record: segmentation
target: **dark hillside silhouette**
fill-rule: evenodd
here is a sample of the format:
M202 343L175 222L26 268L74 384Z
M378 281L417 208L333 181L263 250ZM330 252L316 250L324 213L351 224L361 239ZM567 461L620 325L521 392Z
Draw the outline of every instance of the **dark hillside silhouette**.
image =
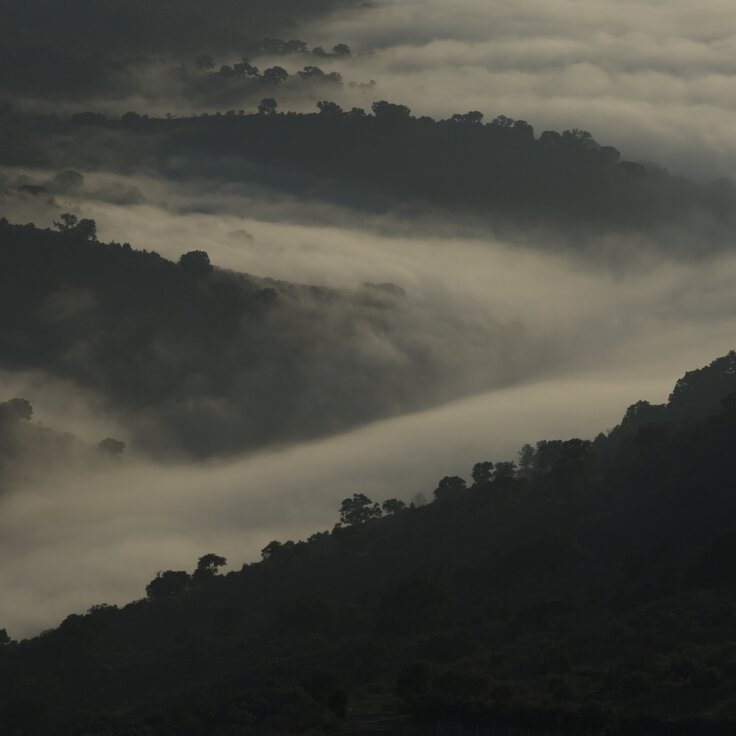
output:
M180 178L184 169L205 171L209 177L254 182L359 208L388 211L409 205L438 207L470 215L510 231L545 225L553 228L539 246L558 244L561 231L569 244L576 244L577 235L640 231L672 232L679 227L693 236L663 239L663 247L692 255L727 243L736 209L736 191L729 180L701 184L623 159L615 148L597 143L586 130L546 131L536 136L530 124L500 116L484 124L477 114L456 115L444 121L412 117L405 105L376 101L372 111L343 111L335 103L321 100L319 114L279 113L275 97L264 97L258 115L220 114L195 118L155 119L130 113L115 121L94 113L81 113L66 122L45 118L5 117L0 161L66 168L109 168L128 171L144 158L165 174ZM181 162L173 170L169 161Z
M0 723L9 733L38 734L295 734L299 733L466 734L490 733L726 736L736 725L736 579L734 569L736 411L727 393L722 405L685 422L668 420L668 431L655 434L642 426L606 456L595 449L614 439L545 441L520 453L519 464L480 459L472 470L473 483L452 476L440 480L435 502L418 507L390 499L381 507L360 491L348 496L340 509L340 524L301 542L270 542L261 561L223 575L226 560L213 552L202 555L192 571L163 571L146 586L146 598L121 607L98 605L34 639L20 642L0 638ZM704 397L730 388L721 368L734 359L732 354L685 378Z
M67 216L56 222L59 233L0 222L0 367L10 370L40 370L68 380L102 397L131 433L134 444L156 454L214 455L333 433L364 422L428 406L508 380L500 362L468 380L462 363L449 366L432 335L423 335L423 315L401 289L392 284L369 284L350 292L278 282L214 268L204 250L191 250L174 263L152 252L133 250L129 245L98 243L94 221ZM512 335L489 324L487 351L501 355ZM453 327L446 339L462 350L463 332Z

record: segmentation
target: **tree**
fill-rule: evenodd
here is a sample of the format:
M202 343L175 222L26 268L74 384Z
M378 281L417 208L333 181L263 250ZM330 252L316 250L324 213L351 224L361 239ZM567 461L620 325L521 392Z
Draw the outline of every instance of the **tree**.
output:
M127 445L123 442L109 437L98 443L98 449L113 456L120 456L124 454Z
M199 558L196 569L193 575L193 579L197 580L210 579L214 577L218 572L219 568L227 565L227 561L225 557L219 556L213 553L209 553Z
M530 444L526 444L519 450L518 461L518 474L524 478L530 478L533 476L535 467L536 453L535 449Z
M499 115L491 122L491 126L497 128L503 128L508 129L512 128L515 121L511 118L504 115Z
M80 220L76 215L69 213L62 213L59 221L54 221L54 226L63 234L79 236L87 240L97 241L97 235L96 222L92 219L84 218Z
M263 115L275 115L277 111L277 101L273 98L263 98L258 105L258 114Z
M372 519L378 518L382 516L382 512L380 506L369 499L365 494L359 493L355 493L351 498L347 498L342 501L340 508L340 523L349 526L356 526L364 523Z
M490 461L484 461L475 464L473 468L471 476L475 485L482 485L490 482L493 475L494 464Z
M455 122L462 122L466 123L477 124L482 122L484 116L482 112L478 111L470 111L464 114L457 113L453 115L451 119Z
M262 75L264 82L271 84L278 85L286 81L289 76L288 72L281 66L276 66L265 69Z
M336 72L327 73L327 74L318 67L313 65L306 65L301 72L300 70L297 74L302 80L307 81L329 82L338 83L342 83L342 76Z
M86 240L97 241L97 228L95 220L87 218L84 218L79 221L75 230L75 234L79 235Z
M32 405L25 399L19 398L15 398L8 401L0 403L0 419L8 419L16 421L28 421L32 418L33 410Z
M146 586L146 593L149 600L153 600L174 597L184 592L187 588L190 581L190 577L188 573L184 571L175 571L169 570L164 572L159 572L156 577Z
M383 502L382 507L384 513L389 514L395 514L405 510L407 505L402 501L397 499L388 499Z
M343 57L351 56L351 50L347 44L341 43L333 46L332 53L334 56Z
M178 262L179 266L186 275L197 278L208 275L213 269L208 255L205 251L196 250L185 253L180 257Z
M61 213L59 221L54 221L54 225L60 232L65 233L73 232L77 225L78 219L74 214L68 213Z
M321 115L328 117L337 117L343 113L342 109L336 102L326 101L318 101L317 106Z
M374 115L377 119L388 120L395 120L408 119L411 114L411 109L404 105L391 103L384 100L377 101L372 104L372 110Z
M508 480L514 478L516 471L516 463L512 461L510 462L500 462L495 465L495 478L498 480Z
M0 631L0 646L4 646L10 643L11 641L10 637L7 632L5 628L1 628Z
M534 461L535 471L540 474L549 473L553 471L571 476L580 476L585 467L590 461L591 441L574 438L566 441L556 440L538 442Z
M261 550L261 555L263 560L270 560L278 558L283 552L283 544L277 540L273 540Z
M532 126L526 121L522 120L515 120L513 126L513 130L515 134L519 137L523 137L533 141L534 138L534 130Z
M458 476L446 476L440 480L440 482L434 492L435 499L442 500L457 495L466 489L466 481L462 478Z
M253 79L259 76L259 72L258 68L250 63L250 59L244 57L241 62L234 64L232 68L234 75L246 79Z
M212 55L203 54L195 57L194 62L197 67L204 70L211 70L214 66L214 61Z
M575 128L575 129L563 131L562 136L563 139L576 142L582 142L586 143L593 142L593 138L590 132L582 129Z

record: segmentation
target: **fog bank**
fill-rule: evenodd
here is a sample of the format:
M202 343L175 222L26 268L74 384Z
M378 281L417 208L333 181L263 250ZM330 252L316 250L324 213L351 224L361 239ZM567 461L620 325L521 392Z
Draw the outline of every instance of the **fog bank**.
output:
M365 104L380 97L410 105L416 114L443 116L476 109L491 117L500 114L527 120L538 129L588 128L598 140L622 149L631 158L656 161L676 171L709 177L736 173L736 145L730 132L736 122L734 5L724 0L652 2L648 0L598 0L589 3L572 0L525 0L509 3L498 0L460 0L449 5L438 0L387 0L380 4L312 23L303 32L327 45L347 38L357 53L349 66L341 64L343 73L353 78L377 80L376 89L346 88L337 99L344 104Z

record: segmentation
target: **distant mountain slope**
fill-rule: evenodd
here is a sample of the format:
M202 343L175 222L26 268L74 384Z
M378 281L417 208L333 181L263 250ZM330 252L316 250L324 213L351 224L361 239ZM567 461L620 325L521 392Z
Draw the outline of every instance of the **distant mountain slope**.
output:
M705 184L670 175L657 168L623 160L616 149L597 143L586 130L546 131L536 136L530 124L501 116L485 125L470 113L444 121L413 117L405 106L379 101L372 111L345 111L326 105L321 114L218 114L195 118L151 119L133 114L111 121L96 113L81 113L67 123L56 119L7 116L0 121L4 141L0 147L0 162L48 167L132 171L145 165L177 180L205 172L209 179L249 182L319 200L333 201L356 208L411 213L411 206L441 208L487 222L509 233L546 227L545 235L538 238L540 246L559 246L561 231L568 246L587 241L583 236L656 231L665 250L691 256L729 245L736 208L736 188L726 179Z
M0 646L0 724L26 736L62 734L161 734L438 733L608 734L618 736L653 734L729 734L736 724L736 499L734 495L736 410L729 398L718 411L665 432L641 431L620 446L614 459L603 458L584 440L540 444L522 451L519 464L481 462L474 467L472 486L453 476L439 481L432 504L407 508L396 502L384 503L385 515L363 495L350 496L341 507L341 524L304 542L273 542L264 549L262 562L225 575L216 574L225 561L212 554L203 556L194 573L167 571L149 583L146 599L121 608L99 606L34 639Z
M128 245L98 243L75 231L66 234L0 223L0 367L9 370L40 370L69 380L105 399L110 410L126 426L138 447L157 454L187 453L200 456L248 449L328 434L360 423L426 407L510 380L514 372L506 357L515 338L514 330L488 321L479 329L448 319L438 326L428 312L393 284L369 284L350 292L278 282L212 268L205 252L193 251L176 264L150 252L134 250ZM473 329L473 344L468 346L467 331ZM473 360L458 361L470 350Z

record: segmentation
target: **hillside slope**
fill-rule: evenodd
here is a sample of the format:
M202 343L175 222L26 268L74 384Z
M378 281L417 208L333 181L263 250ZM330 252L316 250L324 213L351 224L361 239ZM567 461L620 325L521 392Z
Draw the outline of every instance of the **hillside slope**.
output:
M102 244L77 230L62 233L0 222L0 368L11 371L37 370L68 380L99 398L128 431L134 445L151 454L209 456L328 434L368 421L426 407L508 381L514 374L507 358L515 329L488 320L479 328L453 318L433 322L433 314L394 284L366 284L350 291L287 283L213 268L205 252L192 251L175 264L152 252L135 250L126 244ZM473 360L455 360L471 351Z
M664 417L588 441L545 442L521 450L518 465L481 460L472 470L472 485L453 477L441 479L429 505L384 504L384 512L358 493L341 506L341 524L304 542L273 542L264 549L262 561L226 575L217 574L225 560L205 554L193 573L167 571L148 584L147 598L121 608L99 606L34 639L0 647L0 722L22 734L195 734L460 732L511 726L530 733L731 734L736 720L736 504L734 493L736 420L731 354L683 379L708 410L696 415L674 416L683 384L679 383ZM717 409L704 402L719 392L724 400Z

